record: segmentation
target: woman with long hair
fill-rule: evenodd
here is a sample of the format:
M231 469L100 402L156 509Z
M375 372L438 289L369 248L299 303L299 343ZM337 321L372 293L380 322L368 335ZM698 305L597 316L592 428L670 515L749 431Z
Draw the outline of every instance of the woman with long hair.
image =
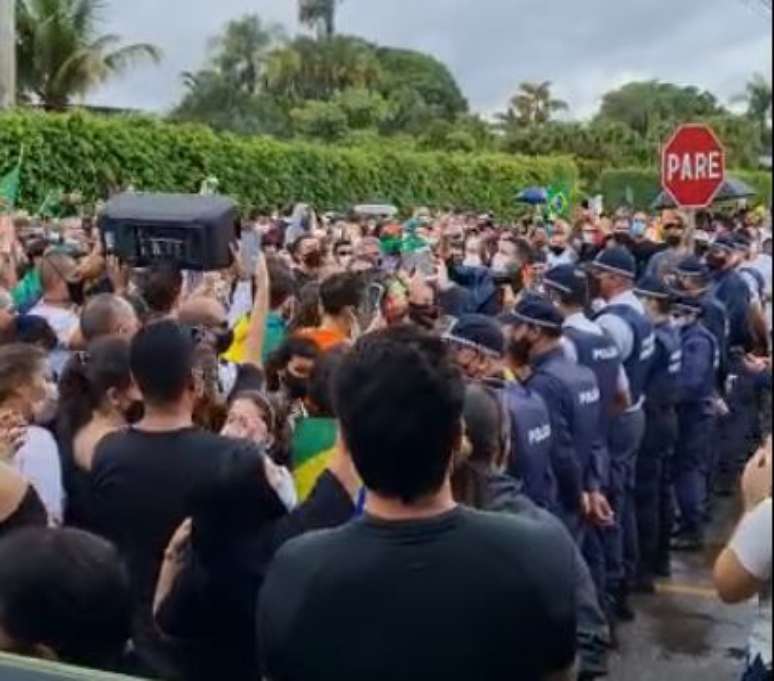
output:
M141 396L131 377L129 358L129 344L123 339L110 337L96 340L86 352L75 354L64 370L59 386L59 412L57 431L63 462L63 477L68 500L65 515L67 524L85 527L89 527L89 474L97 445L105 436L142 418Z

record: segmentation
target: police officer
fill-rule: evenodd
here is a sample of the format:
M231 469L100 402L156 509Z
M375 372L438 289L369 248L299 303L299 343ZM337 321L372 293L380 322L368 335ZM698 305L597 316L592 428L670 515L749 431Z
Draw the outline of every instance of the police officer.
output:
M735 269L738 262L738 255L736 246L731 236L724 236L717 239L712 245L706 257L707 264L712 272L712 278L711 289L714 296L726 306L729 322L729 351L736 347L749 347L753 341L749 321L749 315L752 298L750 290L742 277Z
M696 298L680 296L673 306L676 322L680 328L682 352L682 361L677 409L679 434L675 449L674 466L674 483L680 516L679 530L672 543L673 550L696 551L703 548L704 513L708 495L707 483L710 460L710 445L715 417L714 393L716 372L719 364L719 354L715 338L701 323L702 305Z
M616 516L616 523L605 533L608 574L608 584L612 585L615 610L621 620L628 621L635 617L628 603L629 584L635 579L638 558L635 498L636 460L645 430L645 415L643 409L646 388L655 349L655 337L652 325L641 302L633 292L636 269L634 257L624 248L612 248L601 252L590 265L594 286L602 301L595 320L610 336L619 348L629 384L631 406L613 419L608 442L611 463L609 498Z
M583 269L572 265L561 265L550 270L545 274L543 283L549 297L564 316L563 333L566 354L570 360L591 369L595 375L600 391L599 420L594 441L592 465L584 485L588 493L585 511L590 524L583 538L583 552L598 588L601 601L605 602L607 591L603 533L599 530L614 523L613 513L604 492L609 488L609 461L608 444L610 423L613 416L629 406L628 384L617 345L598 325L587 317L584 311L588 304L588 277Z
M581 539L583 498L585 492L584 483L588 478L592 460L593 443L599 418L600 391L592 371L567 360L561 344L563 318L558 309L543 296L527 296L519 302L513 312L502 318L509 327L510 338L507 345L508 361L516 372L530 369L524 384L542 397L548 409L552 434L551 463L558 490L558 513L576 539Z
M669 576L671 572L669 550L674 518L671 471L673 453L678 436L676 404L682 360L682 347L679 329L673 323L671 314L672 296L668 288L657 277L645 277L638 284L635 292L640 298L653 325L656 339L655 353L647 383L645 404L646 430L637 460L636 501L640 556L636 590L648 593L654 593L653 576Z
M734 487L736 481L733 475L731 460L735 455L737 447L733 443L738 428L738 409L734 404L738 404L739 396L734 388L737 378L727 380L730 367L729 343L730 325L726 307L715 295L711 282L711 273L707 265L695 256L687 256L678 265L675 271L674 283L684 297L690 297L700 301L702 308L701 322L713 335L718 345L719 355L719 367L716 384L718 391L717 410L714 435L710 445L710 480L709 487L712 488L717 475L720 488L730 490ZM731 388L731 401L726 391L727 386Z
M505 347L505 339L501 325L493 317L471 314L460 317L445 335L444 340L450 344L455 361L470 380L479 383L495 396L506 416L501 437L508 451L507 472L522 482L524 493L537 505L554 513L558 513L556 484L551 465L552 434L551 423L545 402L539 395L524 385L518 375L511 381L506 377L503 364Z
M675 269L675 286L680 289L683 296L695 298L701 302L702 308L702 322L715 338L719 348L722 374L726 365L730 328L728 313L725 304L718 299L711 284L711 273L708 267L698 257L691 255L683 258L677 265Z

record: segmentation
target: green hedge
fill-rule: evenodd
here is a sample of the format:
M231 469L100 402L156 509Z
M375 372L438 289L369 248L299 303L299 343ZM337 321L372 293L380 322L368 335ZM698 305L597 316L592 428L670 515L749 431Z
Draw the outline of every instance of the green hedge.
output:
M25 150L20 206L34 211L50 190L80 191L88 202L105 196L113 189L131 184L139 190L192 192L209 174L219 178L221 191L238 199L242 205L267 207L303 200L323 209L344 209L355 202L378 199L389 201L406 210L417 205L452 206L474 210L492 210L504 217L515 212L514 198L519 189L529 185L560 184L574 188L578 177L577 166L568 158L526 158L502 155L473 155L442 153L418 153L398 150L348 149L219 134L202 126L173 124L146 117L102 117L81 112L58 115L22 110L0 116L0 175L12 167L22 144Z
M644 209L649 208L660 192L660 175L658 170L654 169L629 168L607 170L602 173L599 179L600 190L605 199L605 206L613 207L630 202L637 208ZM728 173L738 179L743 181L756 190L757 196L753 199L753 203L763 203L770 207L772 203L772 176L770 172L760 171L732 170Z

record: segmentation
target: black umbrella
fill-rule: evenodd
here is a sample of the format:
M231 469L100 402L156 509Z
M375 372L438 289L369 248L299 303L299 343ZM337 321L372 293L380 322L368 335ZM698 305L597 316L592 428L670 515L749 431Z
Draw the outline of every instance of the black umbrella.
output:
M728 177L722 186L715 198L713 203L738 200L752 197L756 195L756 191L744 182L738 179L732 177ZM668 193L662 191L651 206L655 209L660 209L675 208L676 204L672 198Z

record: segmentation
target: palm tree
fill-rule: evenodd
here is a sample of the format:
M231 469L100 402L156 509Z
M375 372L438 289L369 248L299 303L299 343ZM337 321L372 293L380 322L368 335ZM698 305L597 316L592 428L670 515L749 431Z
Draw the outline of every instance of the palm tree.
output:
M90 89L121 73L143 60L159 63L161 56L160 50L151 44L143 43L121 46L121 37L113 34L98 35L98 27L105 4L104 0L17 0L17 15L19 87L22 98L36 97L47 110L60 110L66 108L73 97L84 96Z
M562 100L551 98L551 81L545 81L540 83L522 82L519 87L519 91L510 101L510 112L503 117L507 121L516 120L518 124L523 126L546 123L550 121L554 113L569 109L568 104Z
M750 119L755 121L765 128L770 125L772 114L772 84L766 77L759 73L755 73L751 79L746 85L745 92L733 98L735 102L743 102L747 104L747 115Z
M229 22L223 34L211 41L210 48L217 52L212 62L216 69L240 88L252 94L257 92L272 48L286 39L283 27L278 24L265 25L257 15L246 15L240 19Z
M299 21L304 25L317 30L319 36L323 36L329 38L333 36L335 32L335 21L336 5L341 0L299 0Z

